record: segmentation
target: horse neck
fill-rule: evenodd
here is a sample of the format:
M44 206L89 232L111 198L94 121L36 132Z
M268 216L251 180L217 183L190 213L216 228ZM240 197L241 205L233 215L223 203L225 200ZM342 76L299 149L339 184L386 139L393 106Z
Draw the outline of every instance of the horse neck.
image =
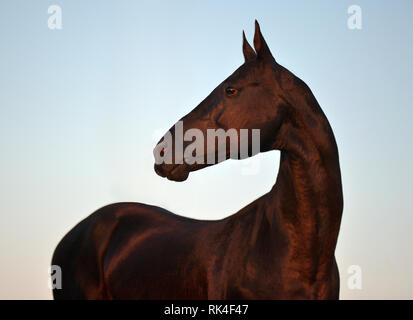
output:
M261 223L269 224L274 232L287 243L286 259L291 262L290 268L300 272L307 271L309 277L321 277L331 269L340 225L342 210L342 192L340 168L337 147L333 133L327 119L312 94L306 99L306 103L312 103L307 110L318 111L311 116L311 125L305 124L301 127L284 130L284 142L278 147L281 151L280 164L277 180L271 191L260 200L263 215L267 219L261 219Z

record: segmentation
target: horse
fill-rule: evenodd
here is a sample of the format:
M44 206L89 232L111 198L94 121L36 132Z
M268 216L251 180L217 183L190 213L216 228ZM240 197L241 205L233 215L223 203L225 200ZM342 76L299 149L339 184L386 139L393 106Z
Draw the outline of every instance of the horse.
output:
M339 299L339 274L335 253L343 207L342 185L337 144L330 124L309 87L291 72L276 62L262 34L259 24L255 20L254 48L247 42L244 31L242 48L245 61L238 69L220 84L195 108L180 120L184 131L194 128L205 134L210 129L260 130L259 152L280 150L280 164L275 184L270 191L230 216L219 220L197 220L174 214L162 208L140 203L127 202L110 204L98 210L76 225L59 243L53 255L52 264L61 267L61 289L53 289L54 299L169 299ZM202 161L189 164L175 157L171 163L155 163L154 168L157 174L173 181L185 181L191 172L213 165ZM167 152L176 153L176 143L166 142L165 135L155 147L163 155ZM231 158L230 152L226 149L223 160ZM172 127L169 133L173 139L177 133Z

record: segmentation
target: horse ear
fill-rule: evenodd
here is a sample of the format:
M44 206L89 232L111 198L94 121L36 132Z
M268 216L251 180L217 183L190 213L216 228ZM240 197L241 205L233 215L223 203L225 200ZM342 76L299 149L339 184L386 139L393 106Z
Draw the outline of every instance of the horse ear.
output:
M256 19L255 21L255 25L254 44L255 49L258 58L270 58L274 59L265 40L261 33L259 24L258 23Z
M245 36L244 30L243 32L243 47L242 45L243 50L243 54L246 62L255 58L256 58L256 54L255 52L250 45L247 40Z

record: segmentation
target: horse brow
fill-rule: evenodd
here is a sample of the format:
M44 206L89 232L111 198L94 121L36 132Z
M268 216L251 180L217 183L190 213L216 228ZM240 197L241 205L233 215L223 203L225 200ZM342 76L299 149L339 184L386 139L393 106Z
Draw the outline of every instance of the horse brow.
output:
M258 86L261 84L259 82L255 81L251 82L249 82L245 85L246 87L251 86L255 86L253 87Z

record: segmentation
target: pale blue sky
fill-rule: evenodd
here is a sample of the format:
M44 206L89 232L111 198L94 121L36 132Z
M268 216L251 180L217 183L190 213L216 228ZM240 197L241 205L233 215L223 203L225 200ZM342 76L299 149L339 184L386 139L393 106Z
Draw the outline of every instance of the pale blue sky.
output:
M335 133L340 152L345 206L337 253L342 282L341 298L413 298L412 212L411 187L413 158L411 124L413 114L411 100L413 41L412 1L242 1L24 1L10 0L0 2L0 151L0 298L47 299L52 297L47 286L48 268L54 247L69 229L100 206L117 201L136 201L159 205L180 214L197 218L212 219L229 215L268 191L275 181L279 154L275 152L260 155L249 161L231 161L191 174L187 182L175 183L158 177L153 170L152 148L164 131L195 106L217 85L242 63L241 33L244 28L248 38L252 41L254 19L258 19L265 37L277 61L303 79L311 88L329 119ZM347 25L347 7L356 3L362 7L363 30L348 30ZM63 30L51 30L47 28L48 5L61 5L63 16ZM347 268L354 264L362 267L363 290L349 290ZM244 174L250 168L258 168L255 175Z

